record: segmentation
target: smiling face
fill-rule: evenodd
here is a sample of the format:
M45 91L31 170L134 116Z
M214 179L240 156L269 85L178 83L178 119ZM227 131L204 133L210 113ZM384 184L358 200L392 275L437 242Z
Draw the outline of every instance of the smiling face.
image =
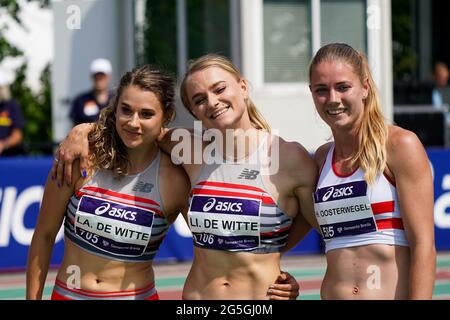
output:
M212 66L195 72L188 77L186 81L186 91L190 109L195 116L208 128L215 128L221 130L229 128L238 128L247 129L251 127L247 111L247 106L245 101L248 96L247 83L242 79L238 80L230 73L218 67Z
M364 112L364 100L368 94L368 85L366 80L363 84L358 75L354 73L353 69L349 64L339 60L334 60L330 61L324 61L314 66L311 73L310 88L316 109L323 120L330 126L332 130L358 128L362 120Z
M154 143L161 132L164 120L164 115L162 105L156 94L150 91L145 91L136 86L126 86L123 90L118 102L116 112L116 128L117 132L127 149L148 148Z

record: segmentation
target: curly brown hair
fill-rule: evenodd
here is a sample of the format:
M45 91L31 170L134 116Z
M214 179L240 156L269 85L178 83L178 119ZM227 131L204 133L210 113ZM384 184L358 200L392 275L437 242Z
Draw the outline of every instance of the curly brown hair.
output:
M164 126L172 120L175 108L174 103L175 91L173 78L156 67L149 65L144 65L125 73L121 78L119 86L116 91L116 94L109 105L101 111L99 119L95 124L93 129L88 136L90 152L90 160L94 168L112 170L118 178L122 177L127 173L129 162L127 150L116 130L116 112L121 95L125 88L129 86L135 86L144 91L149 91L155 94L162 105L165 118Z

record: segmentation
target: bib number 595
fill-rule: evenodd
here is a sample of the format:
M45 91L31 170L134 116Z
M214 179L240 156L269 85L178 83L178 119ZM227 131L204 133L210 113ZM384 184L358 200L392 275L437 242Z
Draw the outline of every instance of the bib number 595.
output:
M326 238L331 238L335 235L334 234L333 226L329 226L327 227L321 227L322 229L323 237Z

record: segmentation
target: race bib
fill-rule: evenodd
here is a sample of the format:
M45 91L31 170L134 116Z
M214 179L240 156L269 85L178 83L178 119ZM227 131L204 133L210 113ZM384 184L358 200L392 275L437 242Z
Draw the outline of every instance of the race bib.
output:
M319 224L322 235L325 240L337 237L349 236L373 232L377 231L377 227L370 203L367 194L367 184L365 180L320 188L313 194L314 201L315 215Z
M192 198L188 216L188 220L191 231L194 237L194 241L198 246L220 250L237 251L251 250L260 246L260 217L261 200L246 198L234 198L211 196L202 196L196 195Z
M84 241L99 249L116 255L133 257L142 255L145 251L150 239L154 215L153 211L100 198L84 195L80 199L75 216L75 234Z

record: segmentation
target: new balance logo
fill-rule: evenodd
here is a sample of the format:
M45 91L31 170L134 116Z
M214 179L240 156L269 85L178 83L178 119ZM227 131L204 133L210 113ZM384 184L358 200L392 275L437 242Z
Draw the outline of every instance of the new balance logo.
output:
M245 168L241 173L238 178L238 179L242 179L255 180L260 172L256 170L250 170L246 168Z
M150 183L146 183L142 181L138 181L134 187L133 187L132 191L136 191L146 193L150 193L152 190L154 186L154 185Z

